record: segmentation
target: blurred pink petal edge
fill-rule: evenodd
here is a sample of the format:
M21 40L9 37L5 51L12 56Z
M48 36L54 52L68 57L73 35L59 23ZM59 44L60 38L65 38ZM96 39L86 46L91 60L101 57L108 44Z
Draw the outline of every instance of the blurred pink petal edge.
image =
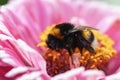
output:
M120 32L120 27L115 28L113 27L120 24L119 19L120 12L113 10L110 9L107 4L96 2L84 2L68 0L64 1L65 0L59 0L57 1L53 0L46 1L48 0L41 1L43 0L18 0L11 2L11 3L0 8L1 9L0 14L0 79L5 80L11 79L12 80L14 79L19 80L49 80L118 80L120 79L119 74L120 76L120 65L119 61L120 49L120 45L114 45L118 52L118 55L116 59L111 60L111 62L108 67L108 73L114 73L114 74L106 76L104 72L99 70L86 70L82 67L68 71L62 74L57 75L51 78L48 74L47 76L46 67L46 63L43 57L42 48L37 48L36 46L39 41L39 35L45 28L46 27L52 24L56 23L69 21L76 24L80 24L85 25L89 24L91 26L96 26L103 33L108 33L113 40L118 43L119 38L117 34L119 34ZM113 69L113 65L117 65L114 67ZM102 6L99 5L104 5Z

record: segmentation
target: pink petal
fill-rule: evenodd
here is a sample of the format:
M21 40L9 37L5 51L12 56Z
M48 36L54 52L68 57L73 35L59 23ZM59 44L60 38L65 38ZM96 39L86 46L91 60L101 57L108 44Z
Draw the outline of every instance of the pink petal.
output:
M83 73L81 75L82 80L98 80L104 77L105 75L103 71L97 70L88 70ZM81 80L79 78L78 76L78 80Z
M106 4L93 1L89 2L80 2L80 0L78 5L77 5L79 9L78 12L79 10L78 14L80 18L85 19L85 20L88 24L92 26L96 26L100 21L107 17L112 16L118 16L120 12L116 11L115 10L114 12L114 8ZM111 10L112 8L113 10Z
M80 76L81 73L84 72L84 68L82 66L81 68L77 68L66 72L62 74L56 75L56 76L51 79L53 80L76 80L77 76ZM80 77L79 79L81 79Z
M69 0L65 1L61 0L63 1L57 0L59 1L46 1L48 0L41 1L37 0L29 1L30 0L24 1L19 1L20 0L13 2L13 3L1 8L1 13L2 21L7 27L10 31L15 37L16 38L20 38L30 45L32 47L40 52L41 52L42 49L36 47L36 46L39 41L38 37L41 31L46 27L54 23L64 22L68 22L69 21L73 18L75 17L83 19L88 25L93 26L97 26L97 24L99 28L102 29L98 24L100 24L103 20L103 22L106 21L105 19L110 17L111 15L117 17L119 13L119 12L114 13L116 12L110 10L109 6L105 4L96 2L92 2L76 1ZM13 31L14 28L16 28L16 30L17 31ZM110 20L112 21L111 17ZM18 7L21 6L21 8ZM94 16L94 17L92 16L93 14ZM101 5L103 6L98 6ZM102 31L104 32L103 29ZM72 2L72 6L71 4ZM16 13L17 11L17 15ZM24 11L24 15L23 13ZM15 27L19 27L17 28ZM106 28L108 28L107 26Z
M106 32L106 34L108 34L115 42L115 48L118 50L120 50L120 46L119 41L120 38L118 34L120 34L120 26L119 28L120 24L120 19L118 17L115 21L114 19L114 23L112 23L110 27ZM113 34L114 34L114 35L113 36Z
M44 68L44 71L46 69L45 66L45 62L42 56L36 51L30 47L24 42L21 40L16 40L10 37L3 35L1 35L0 38L3 42L1 42L4 48L5 48L5 46L7 51L11 49L9 48L13 49L14 53L10 53L10 50L9 53L12 57L11 59L15 59L14 58L16 59L13 61L18 61L19 59L19 62L18 63L22 61L23 63L24 61L24 65L29 64L27 65L33 66L37 68ZM7 42L7 46L5 42L5 40ZM39 65L42 64L44 65ZM9 45L11 46L8 46ZM39 61L41 62L38 62Z
M17 75L18 74L26 72L28 69L27 67L16 67L18 68L14 68L11 70L6 74L4 75L7 77L13 77Z
M45 61L41 55L39 54L41 53L39 53L30 47L24 42L22 40L18 40L17 42L17 46L15 47L19 46L20 51L21 49L21 54L19 55L23 56L21 57L27 60L25 61L30 62L31 65L36 68L41 69L41 67L43 71L46 71L46 65ZM26 58L24 58L24 57L25 57ZM41 64L42 64L42 65L41 66Z
M40 79L45 80L49 80L50 78L48 75L40 71L35 69L36 68L28 67L17 67L12 69L7 73L4 75L8 78L14 78L16 80L35 80L33 79L37 80L36 79L42 80Z
M105 77L107 78L101 79L102 80L120 80L120 72L115 74Z
M118 18L118 16L109 16L107 17L106 17L102 19L101 20L96 26L96 28L100 30L101 33L105 33L111 26L111 25L115 24L114 23Z
M42 1L38 0L31 0L33 1L27 0L18 0L6 6L1 8L0 17L0 22L2 26L2 28L0 25L0 42L1 46L0 46L2 54L5 54L1 56L0 57L0 69L4 68L6 70L0 70L3 71L2 76L7 72L6 76L9 77L15 76L20 73L22 73L23 72L17 71L15 74L14 70L20 69L18 67L21 66L29 66L40 71L38 71L33 72L25 73L24 69L22 76L17 78L18 79L50 79L46 74L46 64L41 54L43 54L41 48L37 48L36 45L39 41L38 37L40 33L45 27L54 23L65 22L71 21L74 17L77 17L78 21L78 23L83 23L87 24L91 26L95 26L99 29L104 33L105 32L111 36L113 40L117 43L119 43L115 45L115 48L119 51L120 49L118 36L119 32L119 27L115 28L116 24L117 24L118 27L119 22L117 23L114 23L118 16L119 16L120 12L112 11L111 10L108 5L102 3L94 2L85 2L69 0L60 0L54 1L50 0L50 1L46 0ZM91 79L97 79L101 77L104 77L104 73L102 71L90 70L86 71L85 72L83 68L78 68L56 76L52 78L53 80L56 79L56 80L60 79L62 80L67 79L71 79L73 80L78 79L78 80L82 79L86 80ZM108 72L109 74L114 72L120 66L119 61L119 54L118 52L118 57L110 62L110 64L108 68ZM115 76L120 73L118 73L110 76L118 77L119 76ZM117 35L113 36L113 31ZM113 64L117 66L113 68ZM109 80L109 76L105 78L107 79L108 78ZM12 67L16 67L18 68L14 68ZM0 79L2 79L1 77L0 75ZM12 70L9 72L7 71ZM75 22L77 21L72 21Z
M120 34L120 26L119 28L120 23L119 19L117 19L114 21L115 22L111 24L110 27L106 32L106 34L107 34L113 39L115 43L114 47L117 51L117 55L116 58L115 58L111 60L109 65L108 68L107 73L111 74L112 73L116 71L116 69L118 73L118 70L117 70L120 66L120 58L119 60L120 53L120 49L119 36L118 34ZM113 66L114 65L116 66Z
M19 73L20 73L19 71L15 70L16 72L15 74L13 66L14 67L21 66L28 66L33 68L37 70L44 71L42 72L46 73L46 64L43 58L44 57L41 57L40 53L39 53L27 45L26 43L19 39L20 40L17 40L12 37L7 36L3 34L0 34L0 42L2 51L1 49L0 52L0 67L1 69L4 68L2 69L6 68L4 71L3 69L0 77L2 78L0 79L4 78L7 79L10 75L11 77L9 79L13 78L12 76L14 76L18 74ZM5 74L6 73L12 69L13 68L13 70L4 76ZM2 76L3 74L3 77Z
M28 1L22 1L20 2L19 0L14 2L12 3L14 4L10 4L6 6L1 8L1 14L2 20L1 20L6 27L7 25L7 27L14 36L16 38L20 38L30 45L32 47L35 49L37 49L40 53L41 51L41 49L36 47L37 43L38 45L39 40L39 36L40 32L48 26L54 23L58 22L58 15L57 8L55 8L56 4L57 3L53 4L51 2L45 1L34 0L32 1L26 0ZM15 27L16 29L14 32ZM21 6L20 8L18 7ZM17 15L16 13L17 11ZM57 15L56 13L57 11ZM17 27L19 28L16 28Z
M81 68L77 68L66 72L62 74L60 74L52 78L52 80L97 80L103 78L105 76L104 72L96 70L90 70L84 71L84 69L82 66Z
M10 36L13 36L11 34L3 23L0 22L0 33L3 34Z
M5 76L6 72L7 72L13 68L13 67L6 64L6 66L1 66L0 64L0 79L3 80L9 80L7 79L12 80L14 79L12 78L8 78ZM2 64L4 64L3 62ZM0 61L0 63L1 63L1 62Z
M39 71L35 71L30 73L25 74L22 76L17 78L16 80L50 80L50 77L47 75Z

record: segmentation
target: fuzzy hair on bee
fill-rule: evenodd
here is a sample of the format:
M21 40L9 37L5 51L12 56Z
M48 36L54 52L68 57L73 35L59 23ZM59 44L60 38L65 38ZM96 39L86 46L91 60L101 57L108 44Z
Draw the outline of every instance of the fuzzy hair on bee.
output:
M94 35L91 30L94 29L94 28L86 26L81 26L75 27L73 24L69 23L62 23L57 25L50 31L50 34L49 32L48 36L46 40L46 43L49 48L53 50L60 51L62 49L66 49L69 53L69 55L72 55L73 51L77 48L79 49L82 54L83 47L84 48L90 52L91 53L95 54L94 46L92 46L94 41L95 41L95 39ZM95 30L97 30L96 28Z

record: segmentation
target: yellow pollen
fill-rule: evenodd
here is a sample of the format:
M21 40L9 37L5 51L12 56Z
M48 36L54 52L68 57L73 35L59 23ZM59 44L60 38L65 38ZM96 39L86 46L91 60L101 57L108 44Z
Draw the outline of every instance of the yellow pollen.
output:
M63 53L56 52L55 50L48 49L44 57L47 63L47 71L50 76L54 76L54 75L62 73L66 71L70 70L69 60L69 56L67 52Z
M37 43L37 47L44 46L46 47L47 46L45 41L47 40L48 34L50 34L51 30L55 27L55 24L51 25L53 26L48 26L44 32L40 34L40 37L39 37L41 41L38 45Z
M116 57L116 51L113 47L114 43L113 40L112 40L106 35L101 34L99 31L91 30L93 33L98 42L98 46L95 49L96 54L93 54L88 51L89 50L84 49L83 48L82 53L80 53L79 49L77 47L74 51L73 54L81 54L81 57L80 58L79 63L80 61L80 66L84 66L87 69L101 69L101 70L105 68L107 65L110 59ZM63 49L63 50L60 51L62 52L59 52L52 50L47 47L47 51L45 57L47 64L47 71L49 75L53 76L57 74L62 73L70 69L69 59L69 55L68 52ZM41 41L38 45L38 47L41 43L45 45L41 45L44 46L46 45L44 44L46 39L47 39L47 35L51 32L49 31L52 30L53 26L50 27L49 27L40 35L40 39ZM87 36L85 37L88 38L89 36L89 32L86 32L86 29L83 35Z
M82 55L81 56L82 58L80 60L81 66L84 66L89 69L92 68L98 69L102 69L107 66L107 64L110 59L115 57L116 55L116 51L117 50L113 49L112 45L113 47L114 43L107 35L104 35L100 34L100 32L92 30L93 34L94 34L96 39L98 40L99 44L99 45L95 50L96 54L92 54L88 52L88 51L84 49L84 51Z

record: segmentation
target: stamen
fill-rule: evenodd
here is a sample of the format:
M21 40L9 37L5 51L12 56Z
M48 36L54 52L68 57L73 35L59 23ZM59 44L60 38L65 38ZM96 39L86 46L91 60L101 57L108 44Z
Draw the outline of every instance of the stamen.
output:
M40 34L40 37L39 37L41 41L38 45L37 43L37 47L44 46L46 47L47 46L45 41L46 41L48 35L55 26L54 23L52 26L48 26L44 32Z
M62 73L66 71L70 70L69 57L68 51L67 53L65 50L61 53L55 51L50 49L48 49L44 57L47 63L47 71L50 76L54 76L54 75Z
M79 50L78 49L77 47L73 53L73 54L71 57L68 53L66 49L65 51L64 49L59 52L49 49L46 45L46 53L44 57L47 63L47 71L50 76L54 76L54 75L62 73L71 69L70 59L70 57L73 62L72 68L74 65L74 68L78 67L83 66L87 69L98 69L102 70L107 66L110 59L116 57L116 51L117 50L113 49L114 42L106 35L101 35L99 31L92 30L93 33L98 43L98 45L99 46L95 47L95 50L96 54L93 54L88 51L89 50L83 49L81 54ZM38 44L38 46L41 46L40 44L42 43L43 44L42 46L45 46L45 41L48 34L51 28L51 26L49 30L49 26L48 29L44 32L42 34L40 38L41 39L41 43Z

